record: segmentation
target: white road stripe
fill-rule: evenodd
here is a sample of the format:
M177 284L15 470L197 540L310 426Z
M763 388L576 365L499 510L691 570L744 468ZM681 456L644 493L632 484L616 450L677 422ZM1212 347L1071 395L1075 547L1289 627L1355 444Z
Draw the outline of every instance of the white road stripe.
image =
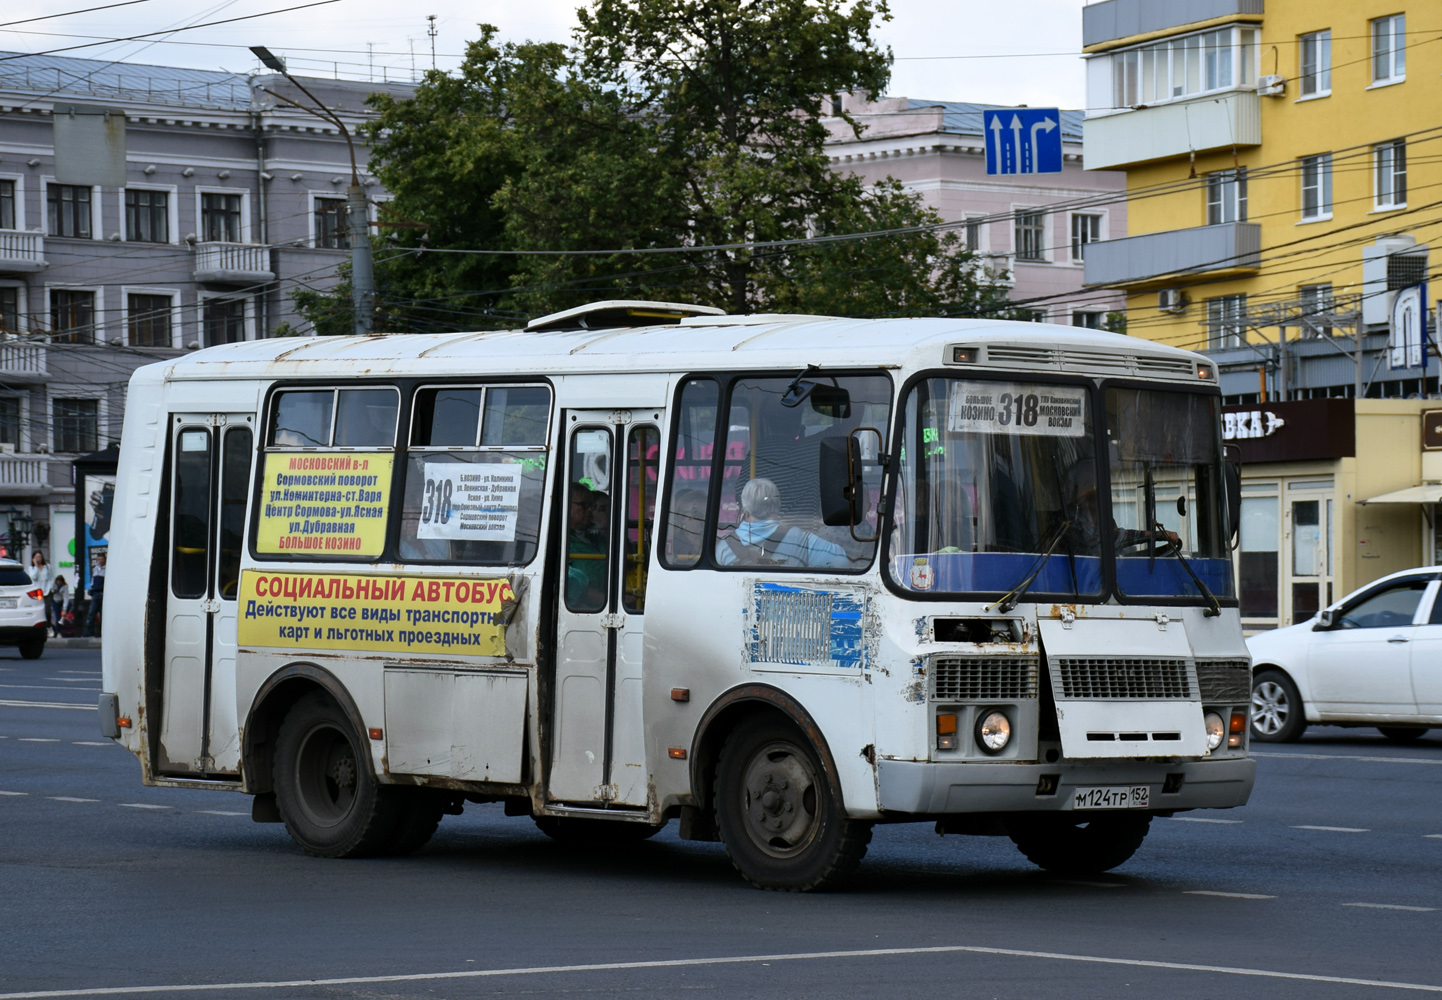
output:
M33 690L79 692L93 691L94 693L98 693L102 690L98 688L92 689L79 689L40 685L0 684L0 689Z
M1170 817L1173 821L1177 821L1198 823L1221 824L1233 825L1242 823L1245 821L1232 819L1222 819L1199 817L1174 816Z
M1257 978L1397 989L1442 994L1442 985L1424 984L1246 968L959 945L721 957L459 971L321 979L143 986L21 992L0 994L0 1000L46 1000L50 998L192 992L212 992L246 989L292 989L330 986L493 978L514 976L680 968L769 963L785 961L808 961L924 955L967 954L1049 960L1163 970L1197 972Z
M120 807L154 810L167 810L173 808L165 805L142 803L120 803Z
M1189 894L1230 898L1258 900L1268 900L1278 898L1274 895L1201 890L1188 890L1183 894Z
M1360 902L1348 902L1340 905L1363 908L1395 910L1414 912L1436 912L1436 908L1394 904L1387 904Z
M94 676L102 676L102 671L70 669L66 669L64 670L57 670L57 674L78 674Z
M115 744L110 742L98 741L72 741L72 745L87 746L110 746Z
M1286 758L1306 760L1346 760L1385 763L1394 763L1442 765L1442 758L1412 758L1384 757L1361 755L1293 753L1279 752L1262 752L1252 751L1249 756L1268 758Z
M1293 829L1328 832L1355 833L1361 833L1370 832L1370 829L1312 825L1297 825L1290 827Z
M94 704L85 704L50 702L36 702L13 700L0 700L0 707L26 707L60 709L70 709L96 712L98 707Z
M40 742L44 743L59 742L61 741L57 738L18 738L18 742Z
M85 798L65 796L50 796L46 798L56 801L75 803L93 803L101 800L91 798Z
M248 815L248 813L236 811L212 810L199 810L198 813L205 814L223 816L239 817Z
M88 676L83 677L50 677L45 679L59 682L70 683L94 683L93 677Z
M24 792L0 790L0 796L28 796L29 793Z
M1442 834L1431 834L1427 835L1424 835L1425 838L1430 839L1442 839Z

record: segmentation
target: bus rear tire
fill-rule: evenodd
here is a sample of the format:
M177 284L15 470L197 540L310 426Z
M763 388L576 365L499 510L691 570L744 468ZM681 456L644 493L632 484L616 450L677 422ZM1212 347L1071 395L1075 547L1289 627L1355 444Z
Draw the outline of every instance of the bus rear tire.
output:
M1050 872L1071 875L1097 874L1117 867L1132 857L1148 834L1151 815L1127 812L1083 813L1062 812L1026 814L1011 817L1007 823L1009 838L1032 863Z
M719 756L716 783L716 809L719 833L734 867L751 883L762 889L801 892L831 888L858 868L871 838L871 823L846 818L835 782L829 778L812 743L794 724L777 716L765 715L746 719L730 734Z
M394 788L384 789L395 799L398 816L397 824L391 840L379 853L391 856L403 856L411 854L423 847L432 838L445 812L446 796L431 789L419 788Z
M316 692L299 699L286 715L279 731L273 776L277 805L286 827L294 841L309 855L333 858L356 857L385 853L396 840L403 818L396 790L378 783L365 756L369 748L354 731L347 716L329 696Z
M614 821L574 817L536 816L534 821L538 829L552 840L574 847L618 847L641 842L650 838L660 831L664 826L630 821Z

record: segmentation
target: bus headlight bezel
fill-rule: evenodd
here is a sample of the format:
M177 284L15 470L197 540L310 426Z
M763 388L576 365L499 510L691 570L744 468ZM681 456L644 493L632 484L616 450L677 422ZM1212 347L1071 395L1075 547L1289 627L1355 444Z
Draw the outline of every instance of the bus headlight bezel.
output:
M1012 734L1012 723L1006 712L1000 709L989 709L978 713L974 736L976 744L981 751L989 755L995 755L1004 751L1009 744Z
M1227 723L1217 711L1209 711L1204 715L1208 752L1216 751L1227 738Z

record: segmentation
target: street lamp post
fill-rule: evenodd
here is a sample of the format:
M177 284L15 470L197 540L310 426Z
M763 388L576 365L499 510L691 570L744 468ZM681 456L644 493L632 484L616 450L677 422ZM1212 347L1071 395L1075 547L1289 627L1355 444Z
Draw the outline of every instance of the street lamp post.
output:
M352 137L340 117L329 110L307 89L287 72L284 62L263 46L250 46L251 50L267 68L281 74L314 102L315 108L309 107L264 87L265 92L283 102L336 126L347 143L352 171L351 184L347 193L347 225L351 253L354 319L354 332L358 335L372 334L374 307L374 279L366 195L360 180Z

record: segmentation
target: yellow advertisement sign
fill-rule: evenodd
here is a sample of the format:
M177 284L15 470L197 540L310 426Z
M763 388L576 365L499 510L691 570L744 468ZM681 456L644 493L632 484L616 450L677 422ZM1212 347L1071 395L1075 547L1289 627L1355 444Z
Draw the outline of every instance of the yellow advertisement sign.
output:
M266 455L256 547L257 553L357 556L379 556L383 553L394 459L390 453L270 453Z
M242 647L273 647L380 652L442 653L487 656L505 656L502 603L515 597L507 580L421 576L343 574L246 570L242 573L238 609L239 642Z

